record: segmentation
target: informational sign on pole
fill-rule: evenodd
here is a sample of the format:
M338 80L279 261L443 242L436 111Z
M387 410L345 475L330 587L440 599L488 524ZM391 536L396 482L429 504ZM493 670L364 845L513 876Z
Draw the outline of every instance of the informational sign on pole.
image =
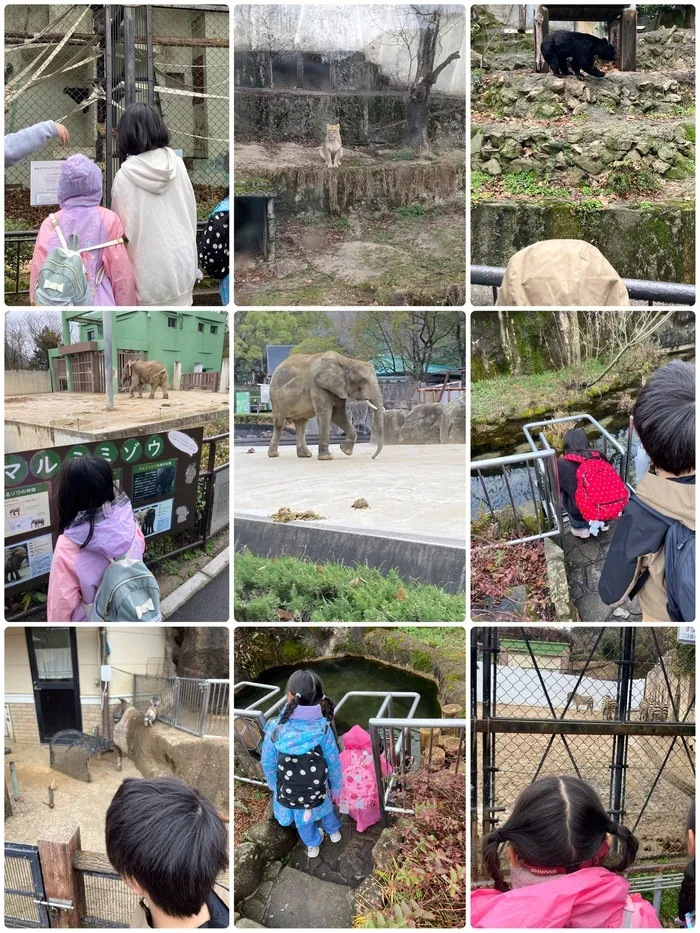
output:
M690 644L695 644L696 640L695 635L695 627L691 625L686 626L682 625L677 628L677 640L679 643Z
M250 413L250 392L238 391L236 393L236 413Z
M58 187L60 175L64 160L56 161L31 161L30 166L30 206L58 205Z

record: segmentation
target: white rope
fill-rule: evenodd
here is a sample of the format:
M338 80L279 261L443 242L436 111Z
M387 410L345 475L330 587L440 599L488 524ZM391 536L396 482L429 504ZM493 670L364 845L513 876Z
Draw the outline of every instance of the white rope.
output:
M229 100L229 95L215 95L206 93L199 91L188 91L165 87L158 85L154 89L155 92L177 96L196 97L225 100Z

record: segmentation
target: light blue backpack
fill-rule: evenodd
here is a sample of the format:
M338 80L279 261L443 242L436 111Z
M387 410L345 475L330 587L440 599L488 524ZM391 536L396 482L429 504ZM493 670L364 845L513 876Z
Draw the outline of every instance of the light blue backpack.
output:
M103 265L97 275L94 289L90 289L84 266L81 257L82 253L125 243L122 237L99 245L78 249L78 236L72 233L66 241L55 214L50 214L49 218L56 231L61 246L54 248L44 261L40 270L35 291L35 305L40 306L68 307L83 306L90 304L105 272Z
M126 555L112 561L106 569L91 605L83 603L88 622L125 622L129 621L150 623L162 621L159 587L154 576L142 561L130 558Z

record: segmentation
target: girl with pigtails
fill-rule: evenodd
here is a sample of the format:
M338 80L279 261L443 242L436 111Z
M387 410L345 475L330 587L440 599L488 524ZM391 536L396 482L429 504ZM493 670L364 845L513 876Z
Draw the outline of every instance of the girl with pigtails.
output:
M275 819L283 826L295 825L310 858L318 857L325 829L333 843L341 841L341 822L334 806L342 788L342 771L333 728L333 702L325 695L320 677L312 671L301 670L293 673L286 684L287 702L278 719L272 719L266 727L261 762L268 785L273 794L273 808Z
M471 922L473 928L662 928L652 906L637 893L629 894L629 882L621 874L634 863L639 843L628 828L611 820L594 790L582 780L569 776L548 776L534 781L519 795L507 820L483 841L483 864L494 881L494 888L474 890L471 897ZM501 859L504 854L509 864L510 884L505 881ZM619 858L609 858L613 837L617 839Z

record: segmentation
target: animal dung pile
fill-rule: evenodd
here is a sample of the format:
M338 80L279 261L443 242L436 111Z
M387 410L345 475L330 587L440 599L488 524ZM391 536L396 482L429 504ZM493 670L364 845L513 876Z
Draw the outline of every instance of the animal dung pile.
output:
M365 509L369 508L368 502L363 498L359 498L353 503L351 507L357 509Z
M281 507L278 511L271 516L272 520L279 523L285 523L297 520L309 521L318 520L322 520L325 518L310 510L295 512L287 507Z

